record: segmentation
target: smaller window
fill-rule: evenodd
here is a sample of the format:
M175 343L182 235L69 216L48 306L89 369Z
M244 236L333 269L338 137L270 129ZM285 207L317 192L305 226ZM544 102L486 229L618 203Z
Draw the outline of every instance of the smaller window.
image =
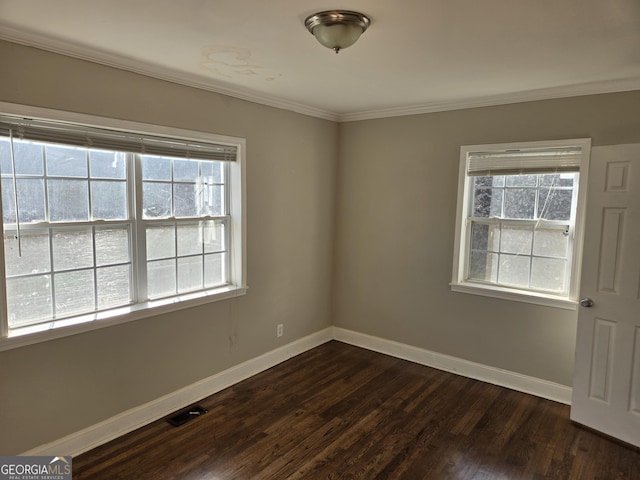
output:
M461 152L456 247L452 285L452 290L560 306L572 306L577 294L579 258L582 235L582 207L585 197L586 174L590 140L577 141L462 147Z

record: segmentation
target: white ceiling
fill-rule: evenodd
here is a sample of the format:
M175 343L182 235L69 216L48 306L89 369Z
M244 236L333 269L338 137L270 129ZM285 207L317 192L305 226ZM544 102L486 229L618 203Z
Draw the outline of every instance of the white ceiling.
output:
M640 0L344 0L337 3L313 0L0 0L0 38L38 47L262 103L334 120L352 120L584 94L640 89ZM336 54L317 43L302 24L311 13L334 8L361 11L372 18L372 24L355 45Z

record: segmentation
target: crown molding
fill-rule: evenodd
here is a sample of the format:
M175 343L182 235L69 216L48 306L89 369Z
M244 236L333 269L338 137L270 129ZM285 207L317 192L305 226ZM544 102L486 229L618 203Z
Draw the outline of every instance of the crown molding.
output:
M53 38L33 32L29 32L0 24L0 39L19 44L111 67L182 85L196 88L263 105L286 110L331 121L338 121L339 114L271 95L261 94L251 90L238 87L231 87L206 77L187 73L119 55L110 53L67 41Z
M640 90L640 77L632 77L627 79L589 83L574 85L533 90L504 94L431 103L420 105L401 107L393 107L338 115L338 122L347 122L431 113L510 104L591 95L622 92L627 91Z
M126 57L87 47L83 45L0 24L0 39L127 71L182 85L200 89L263 105L335 122L348 122L396 117L517 103L637 90L640 90L640 77L547 88L495 95L425 103L418 105L385 108L346 113L328 111L300 103L238 87L232 87L212 79L197 75L191 74Z

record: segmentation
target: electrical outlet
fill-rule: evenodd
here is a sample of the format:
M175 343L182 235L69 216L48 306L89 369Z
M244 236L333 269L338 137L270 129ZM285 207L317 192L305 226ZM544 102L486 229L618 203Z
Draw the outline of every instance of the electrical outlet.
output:
M283 324L277 324L277 330L276 334L278 338L283 336Z

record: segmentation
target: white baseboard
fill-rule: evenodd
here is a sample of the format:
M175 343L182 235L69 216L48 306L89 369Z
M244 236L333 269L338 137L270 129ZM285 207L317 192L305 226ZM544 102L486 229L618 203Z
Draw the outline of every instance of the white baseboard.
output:
M330 327L254 358L145 404L135 407L89 427L47 444L39 446L26 452L21 455L78 455L159 419L270 368L290 358L334 339L338 341L482 381L567 404L571 401L571 388L563 385L473 362L385 339L336 327Z
M21 455L60 455L60 454L76 456L80 454L168 415L177 410L188 406L200 400L270 368L292 357L332 340L332 328L327 328L235 366L150 402L128 410L94 425L47 444L39 446Z
M565 404L570 405L571 401L572 388L567 386L510 371L488 366L389 340L336 327L333 327L333 338L338 341L381 353L445 371L526 393Z

